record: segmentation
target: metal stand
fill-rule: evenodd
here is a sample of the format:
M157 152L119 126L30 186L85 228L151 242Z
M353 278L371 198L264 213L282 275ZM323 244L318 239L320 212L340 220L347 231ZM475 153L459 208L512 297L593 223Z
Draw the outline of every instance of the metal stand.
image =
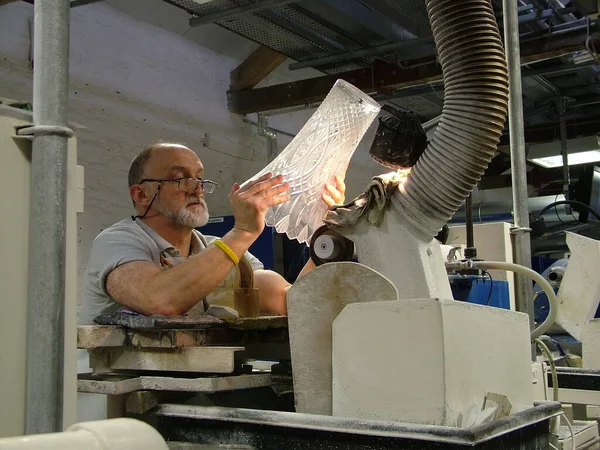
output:
M514 262L531 269L531 250L529 220L526 168L521 75L521 65L519 39L518 0L504 0L503 5L505 45L509 74L509 126L510 136L511 170L513 191L514 229ZM530 323L532 330L534 326L534 310L532 296L532 285L529 279L520 275L515 275L515 293L517 310L528 314L530 318ZM535 349L532 345L532 352L535 356Z

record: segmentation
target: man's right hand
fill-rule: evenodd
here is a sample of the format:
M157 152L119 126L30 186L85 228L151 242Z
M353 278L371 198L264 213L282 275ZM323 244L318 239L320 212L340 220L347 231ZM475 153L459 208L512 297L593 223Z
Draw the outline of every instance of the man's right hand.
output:
M264 230L266 210L270 207L284 203L290 199L289 190L289 184L284 182L282 174L274 177L270 172L257 179L250 181L242 187L236 183L232 188L228 196L232 208L235 221L234 228L248 232L254 235L258 235Z

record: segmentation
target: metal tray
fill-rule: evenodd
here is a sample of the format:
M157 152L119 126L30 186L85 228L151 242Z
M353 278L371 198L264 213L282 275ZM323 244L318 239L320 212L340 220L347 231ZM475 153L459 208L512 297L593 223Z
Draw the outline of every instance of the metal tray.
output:
M161 405L152 411L152 422L167 441L176 441L203 444L231 444L252 446L259 450L329 449L334 450L359 449L363 450L410 449L512 449L528 450L549 448L550 430L550 420L561 413L561 404L556 402L537 403L531 408L508 417L468 429L390 422L375 421L271 411L215 407L207 407L167 404Z

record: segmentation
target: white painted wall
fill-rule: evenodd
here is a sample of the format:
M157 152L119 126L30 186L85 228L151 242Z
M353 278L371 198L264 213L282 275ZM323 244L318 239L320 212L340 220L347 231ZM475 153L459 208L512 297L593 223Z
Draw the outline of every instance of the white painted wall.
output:
M243 122L242 117L228 113L226 105L226 91L229 85L229 73L256 48L255 44L214 25L191 29L187 25L187 13L159 0L113 0L71 9L70 90L70 120L85 128L78 131L79 163L85 167L85 212L79 218L79 259L80 291L91 243L100 231L131 213L126 177L130 160L146 145L158 139L179 141L187 144L198 152L206 168L207 176L219 182L221 188L208 199L212 215L229 214L226 195L234 181L241 182L260 170L266 163L266 140L256 134L256 128ZM0 7L0 97L31 101L32 77L30 58L33 7L22 1ZM366 147L358 151L348 176L349 198L363 190L371 176L383 171L368 158ZM302 111L270 118L272 126L296 133L313 111ZM299 78L318 75L316 71L289 72L284 65L261 84L273 84ZM291 139L281 135L279 142L282 149Z

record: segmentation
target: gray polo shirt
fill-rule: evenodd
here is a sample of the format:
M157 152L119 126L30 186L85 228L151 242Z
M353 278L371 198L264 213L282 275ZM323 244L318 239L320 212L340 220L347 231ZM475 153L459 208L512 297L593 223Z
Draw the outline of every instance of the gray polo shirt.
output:
M149 261L165 269L186 259L179 256L179 251L149 226L140 220L134 221L129 217L113 225L101 232L93 242L88 265L88 271L85 285L83 302L79 315L79 324L84 325L93 324L93 318L100 314L118 311L124 307L110 297L106 289L106 278L111 271L123 264L134 261ZM219 237L212 236L204 236L195 229L192 238L190 256L199 253ZM263 268L262 263L250 253L246 251L246 257L255 271ZM235 276L235 269L232 270L219 287L230 287Z

